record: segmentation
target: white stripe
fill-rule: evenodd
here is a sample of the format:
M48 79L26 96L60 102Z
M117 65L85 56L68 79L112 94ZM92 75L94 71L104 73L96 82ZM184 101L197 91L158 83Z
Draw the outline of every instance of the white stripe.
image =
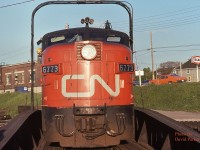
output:
M92 75L90 78L90 91L88 92L67 92L67 88L66 90L67 84L67 80L72 80L76 79L78 80L85 79L84 76L85 75L64 75L62 78L62 79L61 83L62 87L61 91L63 96L66 97L92 97L94 95L95 91L95 80L97 80L102 86L110 95L115 97L119 95L120 91L119 82L120 79L119 75L115 75L115 91L113 91L99 75Z

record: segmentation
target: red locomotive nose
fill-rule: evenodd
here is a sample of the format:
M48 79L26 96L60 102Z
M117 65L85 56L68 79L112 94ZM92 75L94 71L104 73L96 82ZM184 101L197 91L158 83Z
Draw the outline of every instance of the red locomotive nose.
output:
M43 60L44 64L42 65L43 81L42 80L43 88L43 95L47 100L44 104L53 107L73 107L74 103L77 106L100 106L106 104L107 106L118 105L128 105L133 104L131 90L132 92L132 84L130 84L132 80L132 74L134 70L134 66L131 62L131 52L123 46L110 44L97 41L83 41L65 45L64 44L52 46L43 52ZM70 53L70 57L67 57L67 53ZM50 57L52 61L48 61ZM56 51L58 54L54 55ZM72 49L75 47L74 51Z
M84 142L80 142L78 145L74 143L67 143L64 141L74 139L74 137L81 137L83 141L92 140L97 138L94 147L102 143L101 136L103 136L103 142L105 146L107 139L111 142L106 146L119 144L119 140L113 138L122 135L128 139L132 137L132 107L133 102L132 87L132 74L134 71L134 65L131 60L131 52L126 45L118 43L99 41L91 41L87 40L83 41L71 42L76 39L82 39L83 35L81 38L76 34L72 40L70 39L70 43L56 44L46 48L43 52L42 59L43 64L41 69L43 77L42 79L43 95L43 112L45 120L45 123L48 128L47 135L52 130L53 132L45 138L51 141L55 141L57 136L60 136L59 141L63 147L85 147ZM79 30L84 32L94 31L94 29L86 28ZM63 132L66 125L69 126L68 132ZM98 33L103 34L100 32L108 33L101 29L97 29ZM108 38L109 40L113 38L113 33L112 37ZM50 57L52 61L48 61ZM120 38L118 35L116 39Z

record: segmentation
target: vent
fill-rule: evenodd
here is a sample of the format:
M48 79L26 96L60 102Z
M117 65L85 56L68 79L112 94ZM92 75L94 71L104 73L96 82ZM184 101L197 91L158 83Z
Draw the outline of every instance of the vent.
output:
M100 61L101 59L101 44L99 43L88 43L91 45L92 45L96 48L97 52L97 56L91 61ZM77 50L77 60L85 60L81 55L81 50L83 46L88 45L88 44L80 43L79 42L76 46Z

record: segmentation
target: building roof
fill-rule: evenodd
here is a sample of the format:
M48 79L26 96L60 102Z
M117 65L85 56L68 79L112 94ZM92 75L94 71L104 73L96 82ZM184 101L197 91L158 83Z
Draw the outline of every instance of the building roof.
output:
M163 68L165 67L161 68L158 68L157 71L157 75L171 74L174 68L175 67Z
M182 64L181 67L182 69L189 68L196 68L196 64L191 63L191 59L189 59L189 60ZM177 67L176 68L176 69L180 69L180 66L179 66Z
M0 67L6 68L7 67L19 66L26 65L30 65L31 67L31 62L20 62L22 63L10 64L6 64L0 65ZM38 64L38 62L36 61L34 61L34 64Z

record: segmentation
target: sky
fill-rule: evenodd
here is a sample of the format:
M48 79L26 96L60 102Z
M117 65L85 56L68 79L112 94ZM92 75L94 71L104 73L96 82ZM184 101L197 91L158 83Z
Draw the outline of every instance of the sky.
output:
M200 56L200 0L168 0L164 1L158 0L126 0L132 5L133 9L134 48L135 53L133 58L136 65L136 69L142 69L148 67L152 67L151 61L150 44L150 33L152 33L152 43L154 58L154 68L159 68L160 63L168 61L176 61L184 63L193 56ZM87 17L94 19L94 23L91 27L103 27L104 23L108 20L111 22L113 29L128 33L128 14L123 8L117 5L53 5L49 6L45 6L36 13L35 18L35 43L46 33L65 28L66 22L70 28L83 26L80 22L81 19ZM0 63L11 64L26 62L30 60L31 30L31 14L35 7L46 0L0 0L0 7ZM35 45L35 49L37 49L38 45Z

